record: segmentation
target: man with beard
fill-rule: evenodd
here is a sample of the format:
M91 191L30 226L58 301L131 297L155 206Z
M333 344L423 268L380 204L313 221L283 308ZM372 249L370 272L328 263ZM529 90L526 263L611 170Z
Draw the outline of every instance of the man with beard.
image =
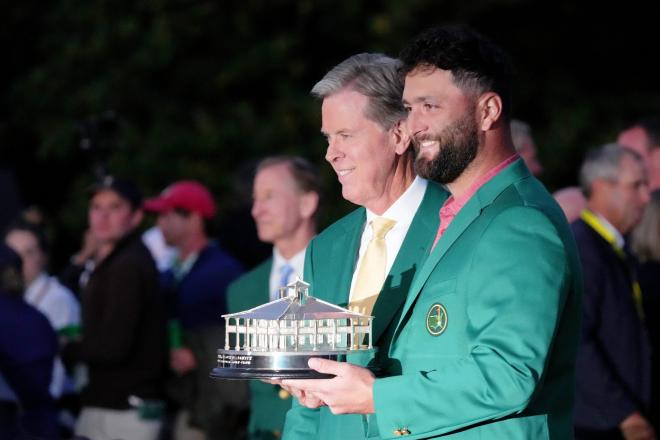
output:
M510 69L504 54L493 43L466 27L441 27L427 30L402 51L405 79L403 102L408 111L407 127L415 142L417 173L447 186L451 195L440 210L440 224L432 251L415 275L389 346L389 357L400 366L398 372L389 369L387 377L376 378L368 369L317 358L309 362L316 371L337 375L332 380L282 381L285 386L294 385L305 392L300 402L308 406L328 405L333 414L364 414L369 438L404 436L412 438L493 439L571 439L575 360L581 287L580 268L573 238L560 208L515 153L510 134Z
M399 365L387 357L387 349L413 277L428 254L438 222L437 212L448 194L437 185L415 176L413 169L413 155L408 136L401 128L405 113L401 100L403 83L398 71L400 64L397 60L378 54L358 54L337 65L312 89L312 94L322 100L322 132L328 140L326 159L338 175L344 199L361 206L327 228L309 244L304 265L304 279L310 283L310 295L374 317L372 335L373 345L379 349L374 360L372 353L349 355L348 361L358 365L368 365L375 371L399 371ZM304 395L298 388L288 389L311 409L295 403L285 419L284 439L353 439L367 437L370 417L357 414L336 416L327 408L309 404L315 400L313 395Z

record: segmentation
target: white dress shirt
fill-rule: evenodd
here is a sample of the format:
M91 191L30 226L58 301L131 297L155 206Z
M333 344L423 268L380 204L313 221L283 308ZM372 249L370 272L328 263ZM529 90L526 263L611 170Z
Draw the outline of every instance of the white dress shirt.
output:
M423 199L429 181L417 176L412 183L406 190L380 217L397 221L394 227L389 231L385 237L387 256L386 273L387 275L390 271L407 233L411 223ZM376 214L367 209L365 226L362 235L358 255L358 259L353 274L351 285L351 293L364 254L373 234L372 228L368 226L373 218L378 217Z
M291 259L287 260L283 257L275 247L273 247L273 263L271 269L269 281L269 289L271 300L278 299L279 290L278 290L282 274L282 267L287 264L288 264L294 269L288 279L288 283L289 283L295 280L297 275L301 279L303 279L304 269L304 264L306 248L294 255Z

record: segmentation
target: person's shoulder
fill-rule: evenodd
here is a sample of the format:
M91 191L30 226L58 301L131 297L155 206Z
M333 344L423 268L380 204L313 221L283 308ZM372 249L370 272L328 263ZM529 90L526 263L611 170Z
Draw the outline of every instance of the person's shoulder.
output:
M0 325L1 333L5 336L25 344L24 350L30 351L39 348L32 343L37 340L47 343L55 347L57 343L55 333L46 315L24 301L18 298L10 298L0 291Z
M358 227L361 227L366 218L366 211L364 207L359 207L333 223L326 228L316 236L313 240L315 244L320 244L332 242L338 237Z
M229 291L236 290L241 290L247 287L249 287L265 279L268 282L273 259L270 257L264 261L250 271L245 273L232 282L228 287Z
M244 274L235 280L228 286L227 295L228 310L231 312L237 312L254 307L268 300L269 276L273 258L269 258L250 271Z
M134 233L125 239L127 241L121 244L121 247L118 249L114 258L119 264L128 265L144 265L153 266L155 271L155 262L149 250L141 239L139 234Z
M235 257L225 250L215 241L211 241L201 252L198 258L199 262L215 266L221 265L237 269L243 270L243 267Z

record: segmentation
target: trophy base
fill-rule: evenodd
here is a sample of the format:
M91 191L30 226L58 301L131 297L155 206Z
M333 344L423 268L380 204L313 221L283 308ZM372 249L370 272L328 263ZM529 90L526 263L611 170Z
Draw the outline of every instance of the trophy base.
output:
M307 351L303 352L256 352L220 349L218 353L218 366L211 371L210 377L216 379L323 379L336 377L333 375L320 373L308 367L308 359L313 358L320 358L338 361L347 353L346 351L336 352Z
M217 379L243 380L250 379L323 379L334 378L334 375L321 373L311 369L301 370L289 370L285 371L271 370L250 371L242 369L224 368L219 367L213 369L210 374L210 378Z

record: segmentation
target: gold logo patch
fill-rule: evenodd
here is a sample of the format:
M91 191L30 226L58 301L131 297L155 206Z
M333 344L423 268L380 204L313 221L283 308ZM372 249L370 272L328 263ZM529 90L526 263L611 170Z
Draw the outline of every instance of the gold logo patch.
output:
M441 304L437 303L432 305L427 313L426 320L426 327L428 332L433 336L438 336L442 334L445 330L447 326L448 320L448 316L446 308Z

